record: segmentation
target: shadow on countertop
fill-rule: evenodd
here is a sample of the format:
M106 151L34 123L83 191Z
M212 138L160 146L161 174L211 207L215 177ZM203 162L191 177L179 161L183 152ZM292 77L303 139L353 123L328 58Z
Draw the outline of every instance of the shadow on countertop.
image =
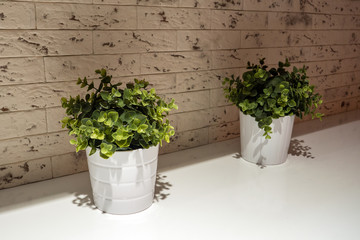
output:
M34 183L12 188L6 189L4 191L0 191L0 213L13 210L24 207L58 199L62 197L69 197L70 192L73 196L71 203L79 207L85 207L93 210L97 209L93 202L92 191L88 172L84 172L82 173L76 174L40 182ZM164 201L169 196L172 185L164 174L158 173L156 178L154 202Z
M295 139L291 139L288 153L293 156L302 156L302 157L314 159L315 158L310 151L311 149L311 147L304 145L304 140Z

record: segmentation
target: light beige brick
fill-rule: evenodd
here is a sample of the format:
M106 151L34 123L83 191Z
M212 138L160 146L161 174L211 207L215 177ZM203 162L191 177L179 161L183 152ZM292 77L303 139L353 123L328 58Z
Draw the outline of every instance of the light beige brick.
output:
M357 14L360 10L360 3L357 1L347 1L349 0L344 1L332 0L307 0L301 2L301 10L308 12L325 13L346 14Z
M177 31L177 50L185 51L188 50L206 50L213 49L211 50L224 49L233 49L240 48L240 38L241 36L240 31L216 31L204 30L200 31L200 30L186 31Z
M8 2L0 2L0 29L35 29L35 5L31 3Z
M22 112L8 113L4 113L0 114L0 124L2 129L0 132L0 140L3 139L18 137L37 134L45 133L46 129L45 110L34 110L36 111Z
M63 132L53 133L47 134L30 136L5 140L0 140L0 154L1 152L0 161L2 164L6 164L23 161L58 155L71 152L74 150L74 146L69 143L70 138L68 135L67 131Z
M325 45L348 44L355 44L360 42L360 31L354 31L344 30L342 31L303 31L305 32L299 31L295 31L291 32L291 37L290 46L298 46L321 45Z
M239 109L234 105L230 105L232 106L227 106L212 108L209 111L210 116L208 120L211 125L225 124L223 123L238 121L239 119Z
M33 84L27 85L5 86L0 88L0 97L2 100L0 106L0 112L13 111L31 110L48 107L54 107L62 105L60 101L61 97L67 97L70 95L75 96L86 91L85 89L80 89L74 80L73 82L61 83L53 83Z
M46 114L47 118L46 119L48 128L48 132L57 132L63 130L61 120L66 116L65 109L61 107L57 107L53 108L50 108L46 109Z
M209 143L208 132L208 128L201 128L203 129L199 129L190 131L176 133L176 135L171 138L171 142L169 143L164 144L162 148L160 148L160 154L168 153L178 151L185 149L201 146Z
M235 68L233 69L216 70L206 71L200 71L185 73L180 73L176 74L176 91L178 92L195 91L214 88L218 88L222 86L222 82L224 77L234 75L240 75L240 68Z
M88 170L86 154L85 151L81 151L77 153L75 152L66 154L58 156L55 156L51 157L52 168L53 172L53 177L59 177L73 174L86 171Z
M176 31L105 31L94 31L94 53L98 54L131 53L147 52L160 51L172 51L176 50Z
M356 84L358 85L352 85L339 87L335 88L325 89L322 99L326 102L335 101L348 98L356 97L360 96L360 90L359 92L360 84Z
M242 0L231 1L227 0L180 0L179 6L182 7L202 8L224 9L241 10L242 8Z
M291 42L291 32L287 31L242 31L241 34L241 48L248 48L269 47L282 47L289 46Z
M333 45L331 46L321 46L311 47L311 60L313 61L326 60L330 60L346 58L353 58L359 56L360 48L360 46L356 45Z
M240 125L239 121L235 121L237 122L232 122L221 124L214 126L210 127L209 132L209 143L211 143L223 141L235 138L238 138L240 134L239 135L240 129Z
M268 24L270 29L274 30L275 29L279 29L283 30L284 29L312 29L313 23L313 15L306 13L288 13L278 12L274 12L272 13L268 13L269 22Z
M157 94L174 93L176 92L176 75L174 74L157 74L153 75L142 75L137 78L140 79L144 79L150 83L148 89L153 88L155 89Z
M222 49L236 49L241 47L241 32L239 31L217 31L213 30L212 41L211 47L213 50Z
M176 72L183 72L190 71L205 70L210 69L211 63L211 59L210 52L171 52L169 53L149 53L141 55L141 73L143 74Z
M358 104L360 101L360 97L355 97L357 98L353 98L349 100L349 104L346 109L348 111L346 112L353 111L359 109Z
M23 0L21 1L32 2L42 2L57 3L61 2L66 3L84 3L91 4L93 0L46 0L47 1L41 0ZM101 1L106 1L104 0L98 0ZM124 1L126 0L122 0L120 1ZM105 0L108 1L110 0ZM97 0L94 0L95 1Z
M360 66L358 63L359 59L357 58L351 58L353 59L334 60L330 61L314 62L308 63L306 64L309 68L307 72L309 76L313 76L328 75L338 73L343 73L347 72L358 71L360 70Z
M359 29L360 27L360 17L358 16L335 15L326 14L322 15L318 14L314 16L314 21L313 28L316 29Z
M245 29L243 30L250 29L267 29L268 25L268 13L262 12L247 12L243 11L217 10L212 10L211 13L212 18L211 19L211 29Z
M293 12L298 12L300 9L300 3L298 3L302 1L277 0L261 0L263 1L255 0L242 0L244 1L243 5L243 9L245 10L266 11L277 11L288 12L286 11Z
M268 49L237 49L235 50L231 50L217 51L212 54L213 69L222 68L235 68L246 67L248 61L257 63L259 59L264 58L268 58Z
M269 47L300 46L328 45L345 44L355 44L360 42L360 31L353 31L346 30L342 31L242 31L241 40L241 48L255 48L260 47L264 48Z
M215 33L209 30L191 30L193 31L185 30L179 30L181 31L177 31L177 50L181 51L194 50L208 50L212 49L212 42L213 34L216 34Z
M169 115L166 117L169 121L170 124L174 129L176 133L178 130L178 122L176 116L176 114L171 114L171 113L170 111L170 115Z
M39 159L23 162L14 163L0 166L0 189L2 189L16 186L52 178L52 174L51 163L50 158L42 158Z
M210 29L210 10L202 9L176 8L144 7L138 7L138 29Z
M312 77L310 80L310 83L316 86L316 89L321 89L336 88L349 85L360 84L360 79L355 77L355 72L350 72L352 73L344 73L328 75L324 75L316 77Z
M95 4L101 4L118 5L136 5L138 0L89 0L87 1L91 1Z
M1 57L31 56L48 55L63 55L84 54L92 53L92 39L91 32L87 31L33 31L35 30L27 31L22 30L10 31L2 31L0 37L0 49Z
M231 105L233 103L228 102L228 101L225 97L224 90L221 88L217 89L211 89L210 92L210 107L215 107Z
M207 89L206 91L202 91L190 92L174 94L167 94L166 97L175 99L175 101L178 106L178 110L174 110L173 112L176 113L183 112L200 110L209 108L209 92Z
M74 80L79 77L96 78L99 76L95 72L96 69L104 68L108 70L108 73L114 77L134 75L140 74L140 56L137 54L123 54L119 55L100 55L78 56L56 57L45 57L45 67L46 81L50 82L55 81L65 81Z
M326 116L328 116L341 113L346 111L355 109L355 106L357 106L357 103L359 99L358 97L354 97L356 98L352 98L344 99L332 102L323 103L319 108L319 112L323 113Z
M136 4L142 6L170 6L177 7L179 3L179 0L137 0Z
M71 4L45 3L38 3L36 8L37 16L37 28L40 29L132 29L136 28L136 6L121 6L123 7L105 5Z
M178 126L177 131L182 132L190 130L197 129L209 126L209 111L207 110L201 110L197 111L187 112L176 114L177 128Z
M268 56L266 59L266 63L269 64L276 64L280 61L285 62L286 57L291 63L294 62L300 62L311 61L311 48L307 47L287 47L285 48L269 48L268 51Z
M34 58L0 58L0 85L4 85L23 84L31 83L44 82L45 81L44 70L44 66L43 59L39 57Z

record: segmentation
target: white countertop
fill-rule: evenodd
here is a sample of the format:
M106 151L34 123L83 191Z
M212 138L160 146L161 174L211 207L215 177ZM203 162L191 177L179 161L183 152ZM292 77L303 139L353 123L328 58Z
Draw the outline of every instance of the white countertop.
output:
M265 240L302 240L307 239L322 240L356 240L360 239L360 120L293 137L292 152L284 165L261 168L238 158L239 143L237 139L160 156L157 199L150 208L137 214L122 216L105 214L94 208L89 197L91 193L88 172L0 191L0 239L70 240L75 239L97 240L116 239L197 240L201 239L212 240L250 240L254 239Z

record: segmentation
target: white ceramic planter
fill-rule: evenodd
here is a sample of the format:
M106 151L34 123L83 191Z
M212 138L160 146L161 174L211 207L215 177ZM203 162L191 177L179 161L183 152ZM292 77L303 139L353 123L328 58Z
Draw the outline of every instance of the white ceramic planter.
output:
M294 122L295 115L282 117L278 119L274 119L272 124L270 125L272 129L271 139L265 139L263 130L258 127L258 124L252 116L243 114L240 110L240 133L241 155L244 160L261 165L275 165L283 163L286 161Z
M104 159L99 156L99 150L94 154L89 156L91 148L87 147L86 151L90 176L91 184L93 192L94 202L98 209L111 214L129 214L138 212L150 207L153 201L155 186L158 155L159 145L146 149L140 149L129 151L122 151L116 152L108 159Z

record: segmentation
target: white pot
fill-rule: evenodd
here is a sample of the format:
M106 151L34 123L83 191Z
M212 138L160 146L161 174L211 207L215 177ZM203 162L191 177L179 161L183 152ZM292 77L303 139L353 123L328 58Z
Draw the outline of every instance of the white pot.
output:
M90 176L91 184L93 192L94 202L98 209L108 213L117 214L129 214L138 212L150 207L153 201L155 186L159 145L146 149L140 149L129 151L120 151L116 152L108 159L104 159L99 156L99 148L94 155L89 156L91 148L87 147L86 151Z
M292 131L295 115L282 117L278 119L273 119L271 126L273 133L270 133L271 139L265 139L263 130L259 128L255 118L244 114L240 110L240 131L241 157L247 161L260 165L275 165L283 163L287 160L288 152Z

